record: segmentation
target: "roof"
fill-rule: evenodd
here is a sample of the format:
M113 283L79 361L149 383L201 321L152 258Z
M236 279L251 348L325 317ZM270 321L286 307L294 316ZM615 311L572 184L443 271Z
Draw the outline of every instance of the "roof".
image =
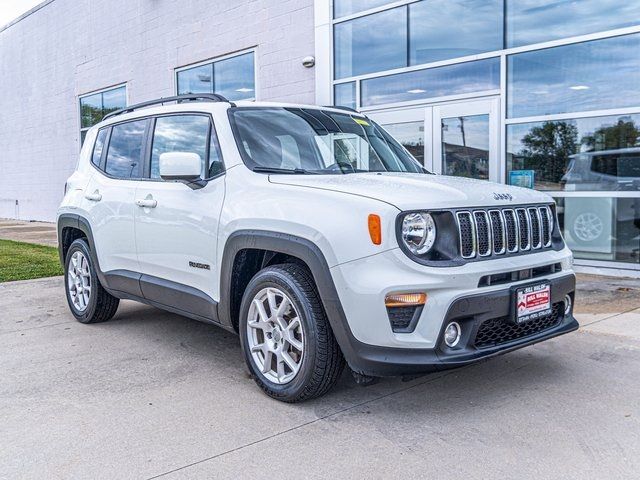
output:
M33 14L54 1L55 0L45 0L21 15L15 19L4 25L0 25L0 33L4 31Z

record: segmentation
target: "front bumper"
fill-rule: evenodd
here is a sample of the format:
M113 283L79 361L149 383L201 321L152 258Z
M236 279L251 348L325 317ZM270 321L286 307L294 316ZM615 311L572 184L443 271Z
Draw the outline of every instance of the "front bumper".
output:
M374 345L363 343L352 337L345 353L350 366L356 372L373 376L393 376L418 374L462 366L480 360L508 352L576 330L579 326L572 314L565 315L561 309L556 321L550 326L539 331L511 340L480 348L475 345L476 335L480 326L486 321L509 316L512 308L513 295L511 288L507 287L501 290L461 297L451 304L443 321L435 348L400 348ZM575 275L569 274L551 280L552 304L560 304L566 295L575 295ZM463 333L460 343L454 348L449 348L444 344L443 335L445 326L455 319L462 327Z

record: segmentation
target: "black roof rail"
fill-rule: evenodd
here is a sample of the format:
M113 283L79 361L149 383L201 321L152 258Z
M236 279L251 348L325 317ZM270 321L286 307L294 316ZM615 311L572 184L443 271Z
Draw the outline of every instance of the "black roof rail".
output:
M185 101L196 101L201 100L215 102L226 102L234 106L234 104L221 95L213 93L204 93L202 94L186 94L161 98L132 105L112 112L104 116L102 120L104 120L122 114L132 112L138 109L155 105L161 105L168 102L175 102L179 103Z
M330 108L348 111L361 114L362 113L353 108L344 106L331 105L327 105L324 107L329 108Z

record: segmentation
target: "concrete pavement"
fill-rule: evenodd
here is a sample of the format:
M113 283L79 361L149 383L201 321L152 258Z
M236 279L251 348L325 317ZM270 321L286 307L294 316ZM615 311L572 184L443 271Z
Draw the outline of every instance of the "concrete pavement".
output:
M0 239L5 239L53 246L57 246L57 234L55 224L46 222L29 222L17 220L0 219Z
M241 357L238 338L222 330L131 302L123 302L114 320L103 324L85 326L74 321L65 303L61 277L0 285L0 478L368 478L606 478L638 478L640 458L640 310L594 320L578 332L467 368L425 376L407 383L388 378L369 388L357 387L345 373L337 388L325 397L299 405L282 404L265 397L248 376Z

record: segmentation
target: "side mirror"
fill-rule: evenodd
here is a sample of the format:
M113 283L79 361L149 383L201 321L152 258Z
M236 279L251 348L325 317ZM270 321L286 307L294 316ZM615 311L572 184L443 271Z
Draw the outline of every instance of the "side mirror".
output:
M201 159L199 155L191 152L167 152L161 154L159 158L159 172L162 179L167 180L181 180L192 181L200 178L202 165Z

